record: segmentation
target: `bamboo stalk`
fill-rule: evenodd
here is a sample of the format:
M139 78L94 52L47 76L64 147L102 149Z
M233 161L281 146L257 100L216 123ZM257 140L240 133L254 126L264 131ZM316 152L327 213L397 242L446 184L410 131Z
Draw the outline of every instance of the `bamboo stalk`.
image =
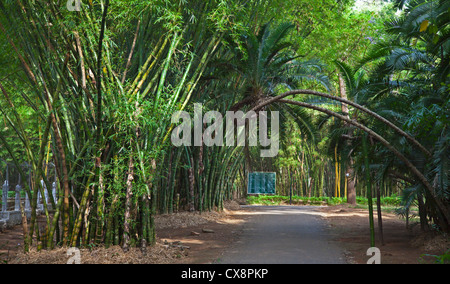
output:
M189 156L189 153L187 157L188 158L189 164L188 174L189 178L189 193L190 195L189 200L190 198L189 207L190 205L189 210L190 212L194 212L195 210L195 202L194 185L195 181L194 174L194 170L193 166L194 162L192 157Z
M367 193L369 212L370 235L370 241L371 247L375 247L375 236L374 221L373 206L372 191L371 176L370 171L369 156L369 152L367 144L367 138L368 134L366 133L365 133L362 140L363 144L363 149L365 165L365 169L366 181L365 181L367 189Z
M107 248L113 243L114 233L114 222L116 211L116 207L118 203L119 199L119 195L116 192L120 187L119 177L118 158L116 154L113 161L114 165L113 173L114 177L113 185L114 189L111 205L107 219L107 224L105 238L105 247Z
M55 232L58 227L58 223L62 207L63 199L63 197L60 191L60 197L59 195L58 203L56 207L56 210L54 214L51 226L49 230L48 236L47 239L47 247L50 248L54 248L54 243L53 241Z
M96 218L97 218L96 227L96 236L95 241L98 245L99 244L101 243L103 238L104 216L104 209L105 205L104 200L104 185L101 159L98 156L96 159L96 166L98 169L98 176L99 180L98 185L97 199L96 203L97 207Z
M444 217L447 224L449 224L450 214L445 208L441 201L435 196L434 189L427 179L412 163L409 159L408 159L401 153L392 145L380 135L367 127L357 122L346 117L324 108L312 105L306 103L288 100L279 100L279 102L291 104L300 106L304 107L325 113L333 116L355 126L366 133L373 137L381 143L393 153L397 157L404 162L407 167L420 181L426 188L429 194L431 199L437 206L439 210Z
M78 213L73 226L70 243L72 247L76 247L79 234L82 225L83 215L84 214L87 207L89 197L91 192L90 185L88 185L92 182L93 176L90 176L87 184L83 193L80 204L80 209L79 207Z
M132 46L130 51L123 75L121 83L124 84L125 82L128 70L131 64L131 60L133 56L139 32L140 32L140 26L141 22L139 19L137 26L135 36L133 40Z
M290 96L301 95L311 95L318 96L341 102L345 104L350 105L370 115L376 119L382 122L387 126L391 128L401 135L408 139L410 142L416 146L424 153L429 157L431 157L430 151L428 150L415 139L410 135L396 126L391 122L381 116L370 110L356 103L349 100L323 93L315 91L309 90L294 90L285 93L279 96L270 99L253 108L252 110L258 110L263 108L263 107L283 99Z
M131 201L133 185L134 175L134 163L132 155L130 155L128 168L127 181L126 199L125 204L124 226L123 239L123 247L122 247L125 252L129 250L130 242L130 238L131 206Z

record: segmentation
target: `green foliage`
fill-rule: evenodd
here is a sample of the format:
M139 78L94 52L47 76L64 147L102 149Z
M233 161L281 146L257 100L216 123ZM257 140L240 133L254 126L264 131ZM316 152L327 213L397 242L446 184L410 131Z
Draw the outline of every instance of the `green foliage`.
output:
M324 205L333 206L341 204L345 204L347 202L346 198L330 197L310 197L297 196L293 195L292 198L292 205L317 205L321 206ZM290 204L290 196L281 196L277 195L273 196L260 195L258 196L247 196L247 204L252 205L275 205ZM399 207L401 202L401 197L391 196L393 197L385 197L381 198L381 205L387 207ZM357 205L368 206L368 199L364 197L357 197Z
M421 256L421 259L423 259L423 257L430 257L435 260L435 264L450 264L450 250L448 251L442 255L437 255L425 254Z
M181 160L184 149L173 149L170 144L171 116L173 112L187 108L198 88L205 83L201 79L206 74L208 65L218 50L230 43L224 41L225 35L232 34L231 42L237 39L245 25L241 22L243 7L241 1L146 1L108 1L104 3L93 1L82 4L82 13L70 12L50 0L46 5L25 0L23 9L18 9L10 2L0 4L2 29L1 45L7 47L8 56L0 58L4 62L14 59L10 69L1 69L0 76L7 88L2 93L5 99L12 92L25 95L14 97L14 101L1 100L1 108L8 128L1 132L2 144L16 164L25 161L32 163L34 186L46 175L40 169L48 151L52 152L51 159L57 162L62 202L54 206L57 210L54 216L46 215L49 226L45 246L52 247L56 244L77 246L92 243L121 244L126 248L130 245L155 241L153 216L158 211L173 210L176 177L187 173ZM203 188L215 194L207 204L196 203L200 210L222 204L219 188L225 187L224 171L209 171L208 175L215 180ZM235 152L215 152L223 157L217 161L229 160L230 165L235 164ZM33 239L37 197L32 197L33 215L29 239ZM53 239L60 216L63 221L63 231ZM29 121L43 128L29 132L33 125L24 124ZM26 81L22 88L15 88L18 81ZM179 189L188 204L188 194ZM23 73L14 72L13 66L22 69ZM99 35L104 29L105 37ZM8 109L13 102L16 106Z
M448 192L445 187L448 183L447 174L442 171L448 168L448 148L444 137L448 137L448 106L449 98L448 81L449 63L448 37L444 38L448 31L448 1L409 1L400 15L386 22L383 31L383 38L369 48L366 54L355 69L350 66L338 63L340 70L346 80L350 97L391 121L412 135L420 144L432 153L420 151L397 135L385 131L385 125L357 115L379 133L386 133L386 137L407 156L420 171L424 173L433 186L433 190L426 188L414 178L410 178L410 172L404 168L404 164L389 157L383 149L373 142L370 153L372 174L379 184L390 183L392 178L402 179L405 185L401 186L402 205L406 209L415 205L414 200L419 204L422 226L426 226L425 214L435 215L426 208L434 208L442 218L435 216L436 225L444 230L448 230ZM360 158L359 138L352 141L354 157L362 173L366 170ZM356 84L359 68L364 68L362 84ZM429 30L432 22L433 28Z
M346 202L345 198L323 197L311 197L311 198L299 196L292 196L292 205L310 205L315 206L332 205L332 206L341 204ZM276 205L283 205L290 204L291 198L288 196L277 196L279 195L271 196L260 195L258 196L247 196L247 204L252 205L269 205L267 206Z

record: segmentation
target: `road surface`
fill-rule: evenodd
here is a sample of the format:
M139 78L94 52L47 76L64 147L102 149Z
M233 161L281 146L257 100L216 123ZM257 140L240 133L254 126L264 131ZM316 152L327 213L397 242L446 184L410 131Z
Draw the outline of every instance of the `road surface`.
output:
M307 206L298 207L286 206L250 206L250 212L253 216L245 226L239 240L215 263L222 264L346 264L342 249L336 243L332 241L332 237L327 233L325 221L320 218L320 214L317 207Z

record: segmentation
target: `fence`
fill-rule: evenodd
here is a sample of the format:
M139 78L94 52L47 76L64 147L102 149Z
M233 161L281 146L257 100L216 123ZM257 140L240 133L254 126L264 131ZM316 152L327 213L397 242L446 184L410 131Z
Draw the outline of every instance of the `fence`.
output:
M27 218L31 218L31 204L30 202L31 198L24 189L24 184L21 175L17 170L14 165L6 163L6 167L1 172L4 179L2 187L0 221L0 232L5 229L22 223L22 216L20 206L20 202L24 203L24 210ZM52 176L54 181L51 184L51 189L49 190L42 179L40 183L40 188L38 188L37 211L37 215L44 211L44 204L41 196L43 191L46 204L51 208L50 198L49 194L51 193L56 203L57 201L57 187L56 174ZM28 184L31 184L31 168L27 163L22 165L23 172L27 174ZM50 164L46 166L49 174L53 168L54 171L54 164Z

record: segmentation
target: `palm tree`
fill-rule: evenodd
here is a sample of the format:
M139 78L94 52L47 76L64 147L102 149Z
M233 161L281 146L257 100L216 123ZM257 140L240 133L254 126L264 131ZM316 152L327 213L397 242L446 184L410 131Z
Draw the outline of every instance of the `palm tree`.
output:
M331 87L327 77L322 74L323 66L315 61L304 62L299 60L300 56L295 54L292 43L288 41L288 36L294 25L290 23L283 23L273 26L272 21L260 27L256 33L250 33L242 38L243 45L240 52L233 57L231 61L220 64L227 67L229 73L237 82L235 104L231 107L232 111L251 109L269 98L275 97L279 92L295 89L305 83L319 84L328 91ZM293 119L299 125L302 132L312 138L315 134L313 123L310 115L300 108L283 104L271 105L272 110L280 111L282 120ZM246 166L248 172L252 170L250 149L247 142L244 150Z
M255 106L260 102L268 97L272 97L281 90L286 90L296 89L302 83L306 81L313 81L319 83L328 90L330 89L330 83L327 77L321 73L323 66L317 62L313 61L305 62L298 60L300 56L296 55L292 48L292 43L287 40L289 33L295 26L290 23L282 23L272 28L272 23L270 22L261 27L259 31L255 34L250 33L244 39L243 51L235 57L231 68L237 73L240 78L240 100L231 108L235 110L244 108L246 106Z
M414 151L398 136L388 134L390 139L427 178L430 182L431 188L426 188L411 176L405 165L387 157L383 150L373 154L373 159L384 166L380 167L408 183L409 187L404 190L404 205L407 210L415 201L418 205L423 229L427 227L427 215L444 230L449 230L450 195L448 189L449 148L448 141L449 108L450 94L449 90L450 80L449 8L450 2L437 0L431 1L420 0L416 1L397 1L400 6L405 7L402 15L386 24L386 31L391 37L374 45L371 51L361 60L360 67L366 66L370 63L375 65L370 72L366 86L355 97L361 104L366 104L377 113L385 117L414 137L427 151ZM375 123L372 127L376 129L383 129L383 125Z

